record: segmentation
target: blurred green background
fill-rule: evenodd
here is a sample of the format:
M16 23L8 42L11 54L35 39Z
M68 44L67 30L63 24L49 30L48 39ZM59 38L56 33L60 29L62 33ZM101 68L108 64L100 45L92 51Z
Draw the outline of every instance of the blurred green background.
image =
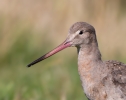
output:
M93 25L96 29L99 46L104 60L113 59L121 61L126 63L126 0L68 0L8 0L0 0L0 100L87 100L84 94L82 89L77 67L77 53L76 48L69 48L49 58L44 61L33 66L29 68L26 67L27 64L49 51L64 41L68 33L69 27L74 23L78 21L84 21L89 23Z

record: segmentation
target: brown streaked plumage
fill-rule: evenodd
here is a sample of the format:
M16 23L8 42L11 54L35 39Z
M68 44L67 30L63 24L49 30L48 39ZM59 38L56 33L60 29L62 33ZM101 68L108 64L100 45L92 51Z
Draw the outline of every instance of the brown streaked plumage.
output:
M56 48L55 49L36 60L29 64L28 67L37 63L45 59L62 50L68 47L73 46L77 47L78 53L78 69L83 88L86 95L89 100L126 100L126 65L120 62L114 61L102 61L101 56L101 54L98 48L98 45L94 27L91 25L85 22L78 22L74 24L73 24L70 29L69 32L67 39L60 45Z

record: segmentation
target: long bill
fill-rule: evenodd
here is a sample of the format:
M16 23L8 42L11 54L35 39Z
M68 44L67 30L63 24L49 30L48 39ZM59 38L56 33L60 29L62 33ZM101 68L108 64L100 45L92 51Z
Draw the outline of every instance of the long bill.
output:
M57 47L51 51L47 53L41 57L39 58L27 65L27 67L29 67L47 58L51 56L64 49L71 46L71 43L69 42L65 42L67 41L64 42Z

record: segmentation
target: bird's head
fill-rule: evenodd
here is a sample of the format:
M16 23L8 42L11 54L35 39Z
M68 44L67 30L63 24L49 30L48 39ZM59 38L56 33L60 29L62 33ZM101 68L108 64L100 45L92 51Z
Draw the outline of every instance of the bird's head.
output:
M68 47L69 47L73 46L81 48L83 46L90 45L92 43L97 41L96 38L95 31L94 27L89 24L85 22L77 22L70 27L68 35L66 40L60 45L51 51L39 58L28 65L29 68L30 66L35 64L47 58L60 51Z
M95 42L96 38L95 34L95 30L94 27L89 24L85 22L78 22L74 24L70 27L67 39L66 38L66 43L70 43L72 45L70 46L81 47L83 44L83 46L86 45L91 44L89 43Z

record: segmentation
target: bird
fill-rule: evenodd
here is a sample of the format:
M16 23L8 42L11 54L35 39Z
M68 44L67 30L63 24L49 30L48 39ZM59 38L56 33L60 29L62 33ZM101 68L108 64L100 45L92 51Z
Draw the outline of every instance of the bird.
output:
M95 28L91 25L86 22L76 22L70 27L66 40L57 47L51 51L47 53L41 57L27 65L27 67L29 67L47 58L64 49L68 47L75 47L77 48L78 60L78 70L80 78L82 85L83 90L88 100L126 100L126 64L123 63L118 61L114 60L103 61L101 55L98 45Z

